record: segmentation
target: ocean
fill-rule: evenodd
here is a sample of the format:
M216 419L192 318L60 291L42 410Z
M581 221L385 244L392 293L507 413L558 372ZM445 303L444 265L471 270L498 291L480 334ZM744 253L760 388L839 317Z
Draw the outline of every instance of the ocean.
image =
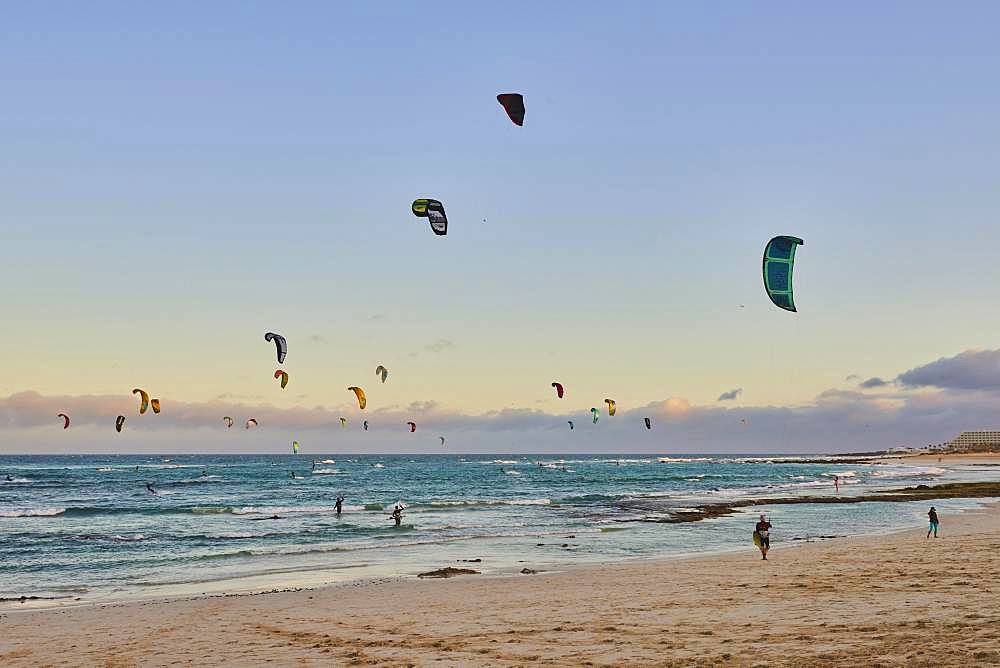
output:
M516 573L522 569L556 570L575 565L737 550L752 552L751 534L758 512L770 516L773 547L826 537L882 532L924 524L928 503L795 504L758 506L727 516L686 523L666 523L671 511L750 497L835 494L833 475L839 476L841 496L911 485L992 479L995 467L880 465L840 458L747 456L551 455L378 456L324 455L0 456L0 600L38 595L41 602L88 602L208 593L234 593L406 575L446 566L470 567L488 574ZM946 533L950 514L978 507L987 500L958 499L935 502ZM402 526L396 528L388 515L397 500L406 505ZM338 495L346 497L340 517L333 506Z

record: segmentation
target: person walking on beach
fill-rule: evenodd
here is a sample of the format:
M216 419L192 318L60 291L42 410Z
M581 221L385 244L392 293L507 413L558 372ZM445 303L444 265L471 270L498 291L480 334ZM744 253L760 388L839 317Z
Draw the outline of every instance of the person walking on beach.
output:
M769 531L772 526L767 520L764 514L760 514L759 522L756 525L754 533L754 540L761 552L762 556L762 560L767 560L766 555L769 549Z
M340 516L342 512L342 505L344 500L344 496L338 495L336 499L335 505L336 515Z
M935 538L938 538L939 519L935 508L931 507L928 513L929 521L929 527L926 538L930 538L932 531Z
M839 476L835 475L834 476L835 491L839 494Z

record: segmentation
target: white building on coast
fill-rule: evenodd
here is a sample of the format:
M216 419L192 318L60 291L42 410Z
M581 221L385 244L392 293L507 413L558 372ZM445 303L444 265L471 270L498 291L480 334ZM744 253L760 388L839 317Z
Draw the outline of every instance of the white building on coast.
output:
M946 450L957 451L977 451L1000 450L1000 431L964 431L946 445Z

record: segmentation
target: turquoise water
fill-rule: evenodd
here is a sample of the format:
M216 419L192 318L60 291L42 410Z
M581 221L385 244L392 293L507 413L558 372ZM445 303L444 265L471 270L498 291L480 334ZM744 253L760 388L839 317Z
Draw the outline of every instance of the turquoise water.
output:
M3 456L0 465L0 599L35 595L60 600L103 600L140 596L246 591L279 586L310 586L356 578L404 575L481 558L474 567L488 573L514 572L522 568L555 569L577 564L750 548L750 534L758 512L767 512L775 525L771 539L776 546L814 537L876 532L923 524L928 503L883 503L768 506L717 519L683 524L661 523L670 510L710 502L771 495L835 494L832 475L841 476L841 495L899 486L992 478L990 468L792 462L782 458L715 456L665 459L640 455L523 456L303 456L263 455L223 456L173 455L169 456ZM948 514L979 505L974 500L936 502L946 531ZM402 526L395 528L387 513L398 499L407 506ZM341 517L333 511L337 494L347 497Z

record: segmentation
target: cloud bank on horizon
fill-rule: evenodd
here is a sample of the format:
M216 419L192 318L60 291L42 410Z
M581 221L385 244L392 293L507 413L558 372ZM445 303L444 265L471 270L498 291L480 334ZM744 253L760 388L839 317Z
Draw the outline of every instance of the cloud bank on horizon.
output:
M946 441L962 430L998 427L1000 406L1000 351L969 351L908 370L897 377L895 390L878 392L832 389L820 393L811 403L795 406L722 407L692 404L682 397L665 398L632 408L625 407L591 427L585 406L558 413L526 408L507 408L475 414L451 411L434 401L419 401L360 412L348 402L334 406L281 408L222 397L205 403L165 399L162 414L138 416L130 395L48 396L29 390L0 399L0 433L6 433L0 453L128 451L183 452L195 451L284 452L288 438L296 437L344 452L442 452L428 440L447 433L451 452L621 451L626 452L839 452ZM124 436L113 434L114 419L119 413L128 417ZM73 427L64 433L58 412L71 414ZM246 432L238 426L253 416L261 428ZM864 381L863 390L891 387L893 383ZM411 437L405 425L410 419L418 424L419 438ZM227 431L221 416L234 416L237 426ZM653 418L654 431L640 429L643 417ZM565 421L574 420L580 427L570 433ZM360 431L361 420L369 421L370 431ZM719 397L739 396L739 387ZM340 417L347 417L349 428L342 427Z

